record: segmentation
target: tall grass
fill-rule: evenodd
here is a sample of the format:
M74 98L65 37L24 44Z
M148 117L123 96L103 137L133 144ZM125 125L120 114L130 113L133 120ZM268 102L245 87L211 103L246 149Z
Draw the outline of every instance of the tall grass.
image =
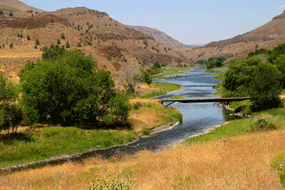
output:
M220 127L216 128L210 132L206 134L201 135L191 138L187 140L187 143L191 144L191 143L195 142L199 143L217 139L222 138L233 136L237 136L245 134L252 132L253 128L255 128L258 122L258 121L263 120L269 123L272 123L277 129L281 129L284 128L285 124L285 115L284 110L280 109L273 109L258 113L256 113L253 117L249 118L240 119L231 121L226 124L224 124Z
M152 84L152 87L157 89L157 90L150 93L149 93L139 96L140 98L147 99L153 98L155 97L164 95L168 93L169 92L174 91L181 90L181 85L173 84L169 83L165 83L155 82L156 83Z

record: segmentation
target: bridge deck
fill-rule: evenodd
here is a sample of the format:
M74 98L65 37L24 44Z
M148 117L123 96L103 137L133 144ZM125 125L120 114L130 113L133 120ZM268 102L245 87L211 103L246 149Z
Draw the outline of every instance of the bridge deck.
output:
M210 98L194 99L170 99L160 100L161 103L166 102L175 102L190 103L207 102L224 102L239 101L248 100L251 98L249 97L240 97L238 98Z

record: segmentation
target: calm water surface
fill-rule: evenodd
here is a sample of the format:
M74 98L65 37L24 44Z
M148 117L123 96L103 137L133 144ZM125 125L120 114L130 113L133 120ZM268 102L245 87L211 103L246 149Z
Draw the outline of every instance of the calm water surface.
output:
M230 119L227 112L213 103L179 103L177 102L170 105L176 108L183 114L183 122L177 126L169 130L158 133L153 134L149 137L140 139L136 142L129 145L118 148L111 148L102 154L111 156L116 152L126 152L133 153L137 151L147 149L147 150L156 151L162 148L167 147L179 141L188 139L191 136L199 133L204 131L210 127L221 124ZM167 95L155 98L160 100L169 98L175 96L181 95L188 99L195 98L212 98L216 97L213 94L217 91L212 87L221 81L214 79L215 76L201 76L204 74L217 74L221 72L214 72L208 73L203 70L194 70L192 71L188 71L180 74L181 78L171 79L171 76L168 76L169 80L165 79L154 79L153 82L165 82L178 84L183 86L183 90L168 93Z

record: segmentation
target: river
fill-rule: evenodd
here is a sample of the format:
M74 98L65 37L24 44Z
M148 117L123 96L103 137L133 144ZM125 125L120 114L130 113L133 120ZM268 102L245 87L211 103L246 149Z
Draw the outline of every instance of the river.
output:
M189 137L203 132L211 127L221 124L228 120L232 119L229 115L228 111L212 103L176 103L170 105L176 108L183 114L183 122L172 128L161 132L155 133L149 136L136 141L127 145L117 146L110 148L95 150L86 153L69 156L64 156L60 158L49 159L45 160L13 167L10 169L14 170L18 170L22 168L31 168L43 166L47 164L57 164L62 163L68 160L81 160L91 156L101 155L106 158L108 158L118 153L134 153L141 150L159 151L163 148L173 146L180 142L189 138ZM203 70L193 70L191 71L187 71L179 75L181 78L175 78L168 76L169 79L154 79L153 82L167 82L182 85L183 90L168 93L167 95L155 98L156 99L164 99L181 95L188 99L195 98L212 98L216 97L213 94L217 91L212 87L221 81L214 79L215 76L202 76L205 74L210 74L221 73L219 72L213 72L209 73Z
M180 124L168 130L153 134L147 138L143 138L126 146L112 148L107 150L102 150L102 154L108 157L112 155L116 152L124 152L133 153L144 149L152 151L156 151L166 147L171 146L189 138L191 136L203 132L209 128L223 123L234 118L229 116L229 112L213 103L176 103L170 105L176 108L183 114L183 122ZM212 98L216 97L213 94L217 91L212 87L221 81L214 79L215 76L202 76L205 74L219 74L222 72L207 72L203 70L193 70L191 71L187 71L180 74L181 78L175 78L172 76L165 76L169 79L153 79L153 82L167 82L182 85L183 90L179 91L171 92L164 96L158 97L154 99L166 99L175 96L181 95L188 99L195 98Z

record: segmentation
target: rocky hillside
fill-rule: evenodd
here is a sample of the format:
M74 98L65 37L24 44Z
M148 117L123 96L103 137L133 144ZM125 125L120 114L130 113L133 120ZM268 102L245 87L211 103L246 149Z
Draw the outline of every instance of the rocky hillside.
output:
M0 10L2 10L5 16L9 17L9 13L11 12L13 13L13 17L31 17L38 14L42 13L43 11L41 10L27 5L18 0L0 0Z
M80 7L78 8L69 8L60 10L53 12L45 12L28 16L20 16L21 10L17 9L19 13L17 17L4 15L4 17L0 17L0 53L0 61L2 64L1 69L5 71L9 77L17 80L17 72L29 61L35 61L41 58L41 54L45 47L54 44L65 45L69 43L71 49L76 48L80 49L87 55L91 54L98 62L99 67L104 68L113 73L118 71L122 65L126 65L140 64L142 68L150 66L157 61L166 65L185 64L191 64L190 60L185 57L182 53L161 44L152 37L135 30L131 27L123 24L113 19L106 13Z
M174 49L178 51L184 52L192 49L192 47L181 43L171 37L163 32L159 31L159 30L147 27L141 26L130 26L136 30L153 37L155 40L164 45L170 48Z
M209 57L224 56L233 59L238 58L242 58L246 57L249 53L253 51L257 48L263 48L270 49L278 44L280 40L285 34L285 13L283 13L275 17L271 21L260 27L256 29L241 35L239 35L233 38L220 41L212 42L202 47L199 47L189 51L185 52L185 56L194 60L203 59L208 59Z

